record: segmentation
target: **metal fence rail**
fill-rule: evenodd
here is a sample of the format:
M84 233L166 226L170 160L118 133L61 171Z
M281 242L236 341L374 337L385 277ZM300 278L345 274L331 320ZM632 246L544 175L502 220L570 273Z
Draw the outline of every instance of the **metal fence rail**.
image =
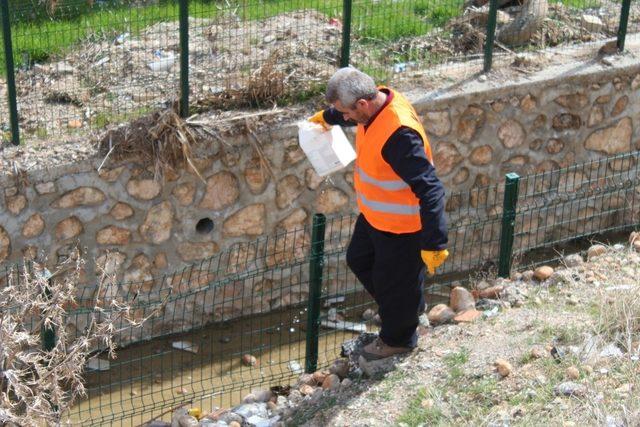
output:
M384 81L392 80L411 70L435 70L452 82L472 74L491 70L494 57L521 51L530 52L559 45L566 49L593 41L616 38L615 49L623 50L627 31L637 32L640 21L640 10L626 0L621 3L608 0L529 0L520 5L502 0L443 0L436 2L428 0L290 0L258 1L161 0L153 2L138 0L0 0L3 41L0 60L7 87L7 102L0 103L3 134L16 145L22 139L48 139L62 135L81 137L176 104L184 117L191 112L268 106L304 100L321 92L328 77L339 66L354 65Z
M326 218L317 215L312 225L236 246L207 260L149 282L111 283L101 298L118 298L130 302L134 319L157 313L141 327L124 329L116 338L120 348L108 371L87 371L88 398L78 403L68 415L71 420L87 426L114 423L141 424L175 405L188 404L205 408L234 405L253 388L288 384L302 371L326 367L338 355L341 343L364 329L375 330L373 325L363 323L362 314L367 308L375 308L371 298L364 293L346 264L345 253L356 217L352 215ZM563 248L580 249L580 239L603 237L605 233L633 229L639 225L640 152L635 152L523 177L508 174L506 183L448 195L450 257L435 277L427 278L426 291L430 305L447 298L449 287L478 277L509 274L512 261L521 268L559 259ZM88 319L94 288L80 289L77 308L69 310L67 326L81 332ZM22 280L26 266L5 267L0 282Z

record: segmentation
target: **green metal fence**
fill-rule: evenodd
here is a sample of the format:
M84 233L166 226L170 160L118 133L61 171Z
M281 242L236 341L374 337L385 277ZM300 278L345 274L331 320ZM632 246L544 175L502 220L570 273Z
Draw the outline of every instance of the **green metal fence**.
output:
M491 70L494 57L513 61L514 52L530 52L561 45L563 50L612 37L622 51L628 31L637 33L640 11L627 0L621 3L608 0L530 0L523 2L472 0L272 0L214 0L1 0L3 41L0 59L7 88L7 102L0 103L0 122L5 138L16 144L22 139L79 138L177 103L183 117L193 112L258 107L301 101L321 92L328 77L339 66L354 65L387 82L418 70L432 71L440 79L426 79L441 87L442 81L455 82L474 73Z
M342 342L365 329L375 332L375 327L361 320L364 310L375 307L346 265L345 253L356 217L352 215L325 218L317 214L312 225L251 242L238 244L216 256L169 275L144 282L110 284L101 299L117 298L131 303L133 317L139 319L157 313L140 328L127 327L116 337L119 345L118 356L106 371L86 372L88 396L67 414L72 421L88 426L115 423L138 425L177 405L188 404L210 410L216 406L228 407L238 403L251 389L290 384L301 372L325 368L338 356ZM447 207L451 256L435 276L427 279L425 292L430 305L443 301L452 285L482 276L509 275L512 262L523 268L560 259L563 250L578 251L594 239L608 239L611 233L631 230L639 225L640 152L634 152L523 177L508 173L503 183L447 195ZM69 310L67 327L80 333L87 323L95 287L80 289L77 308ZM5 267L0 286L10 280L21 280L25 268ZM255 356L256 364L246 367L241 358Z

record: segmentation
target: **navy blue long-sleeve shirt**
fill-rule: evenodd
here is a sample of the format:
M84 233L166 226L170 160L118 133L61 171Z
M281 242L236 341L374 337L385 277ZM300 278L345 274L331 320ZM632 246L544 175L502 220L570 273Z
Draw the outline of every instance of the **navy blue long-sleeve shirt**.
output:
M401 127L391 135L382 148L382 157L400 178L408 184L419 201L422 230L421 237L421 246L423 250L439 250L446 249L448 241L445 211L445 193L443 184L437 177L434 166L428 160L425 153L424 143L420 135L412 129L407 127ZM326 122L331 125L354 126L355 123L345 120L343 114L333 108L326 109L323 115ZM375 120L375 115L370 122Z

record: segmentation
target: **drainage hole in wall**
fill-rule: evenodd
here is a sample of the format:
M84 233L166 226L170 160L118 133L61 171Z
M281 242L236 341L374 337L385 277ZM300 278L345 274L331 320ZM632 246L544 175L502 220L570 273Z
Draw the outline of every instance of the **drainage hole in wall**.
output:
M196 227L196 232L200 234L205 234L209 233L213 230L214 226L214 225L213 221L209 218L202 218L197 222Z

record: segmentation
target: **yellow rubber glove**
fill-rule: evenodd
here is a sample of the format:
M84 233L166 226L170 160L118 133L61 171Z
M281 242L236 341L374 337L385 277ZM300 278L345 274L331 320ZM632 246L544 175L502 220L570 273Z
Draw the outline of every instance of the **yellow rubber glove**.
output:
M308 119L308 121L321 125L325 130L329 130L330 129L330 125L325 121L324 116L324 110L321 110Z
M445 262L449 255L448 250L444 250L434 251L421 250L421 257L426 266L429 273L431 275L435 274L435 270L441 265Z

